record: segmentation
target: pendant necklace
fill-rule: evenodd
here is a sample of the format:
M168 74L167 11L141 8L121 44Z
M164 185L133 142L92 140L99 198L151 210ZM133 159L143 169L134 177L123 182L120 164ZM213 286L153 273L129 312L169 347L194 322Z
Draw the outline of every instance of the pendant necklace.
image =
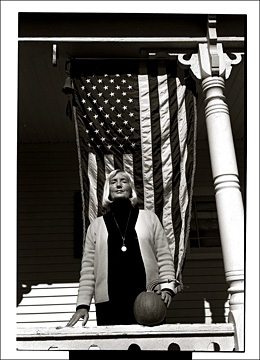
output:
M126 235L129 222L131 213L131 209L128 216L128 218L125 230L124 237L122 234L119 226L117 222L113 212L112 213L115 223L118 229L123 242L122 245L121 250L122 252L126 252L127 250L127 248L125 244Z

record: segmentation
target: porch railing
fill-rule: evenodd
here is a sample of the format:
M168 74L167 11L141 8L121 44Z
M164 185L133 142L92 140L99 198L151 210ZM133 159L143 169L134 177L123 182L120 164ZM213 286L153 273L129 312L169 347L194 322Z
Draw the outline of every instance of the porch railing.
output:
M225 323L221 324L166 324L152 327L140 326L142 325L85 327L63 328L59 329L53 328L17 328L17 350L99 350L127 350L134 347L141 350L169 350L192 351L234 351L235 346L234 337L234 326L230 323Z

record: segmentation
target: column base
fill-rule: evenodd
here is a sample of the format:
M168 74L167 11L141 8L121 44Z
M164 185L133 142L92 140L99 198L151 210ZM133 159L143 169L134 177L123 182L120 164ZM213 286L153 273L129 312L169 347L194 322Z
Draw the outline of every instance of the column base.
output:
M244 309L243 304L236 309L234 310L230 310L228 317L228 321L234 325L234 331L235 351L245 351L244 342L245 333L244 332Z

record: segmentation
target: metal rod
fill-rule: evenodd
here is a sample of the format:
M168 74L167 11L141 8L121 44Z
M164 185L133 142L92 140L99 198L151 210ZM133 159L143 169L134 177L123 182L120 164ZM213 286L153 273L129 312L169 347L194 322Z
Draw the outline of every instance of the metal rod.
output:
M102 60L106 61L111 60L175 60L179 54L180 53L170 53L165 56L166 57L160 56L156 57L158 56L153 55L142 57L144 56L134 57L102 57L104 56L96 57L69 57L68 55L68 60L69 58L72 60L93 60L95 61Z

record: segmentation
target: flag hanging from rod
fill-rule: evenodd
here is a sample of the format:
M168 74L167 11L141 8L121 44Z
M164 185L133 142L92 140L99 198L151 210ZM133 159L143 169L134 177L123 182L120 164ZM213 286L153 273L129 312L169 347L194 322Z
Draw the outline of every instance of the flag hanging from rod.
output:
M185 81L176 76L176 72L157 75L148 73L140 75L132 72L107 73L100 71L96 73L91 73L86 65L85 71L71 73L73 92L73 109L78 149L79 165L83 210L83 218L84 236L90 222L103 214L101 202L104 182L107 176L112 170L120 168L126 171L133 177L139 202L139 208L153 211L157 214L165 230L176 268L176 278L181 282L181 275L188 241L191 211L192 193L195 169L196 141L196 100L192 90L188 87Z

